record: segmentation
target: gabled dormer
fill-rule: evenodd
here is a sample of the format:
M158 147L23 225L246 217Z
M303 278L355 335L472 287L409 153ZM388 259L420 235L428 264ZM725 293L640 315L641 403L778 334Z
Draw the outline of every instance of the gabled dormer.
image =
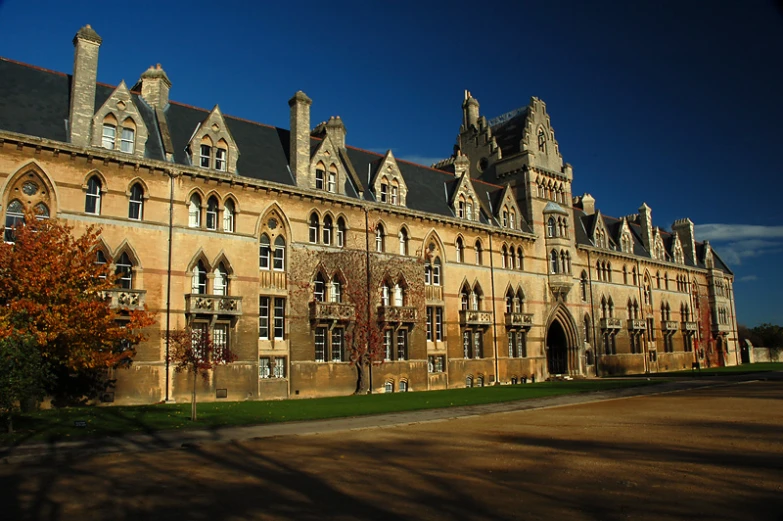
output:
M316 126L312 133L313 136L321 139L311 157L309 167L304 180L297 179L298 186L304 186L316 190L339 194L346 195L346 181L351 180L360 196L364 189L348 156L345 146L346 130L341 118L339 116L330 118L328 122L324 122Z
M598 210L595 215L592 228L590 232L593 243L597 248L606 249L610 249L611 240L607 232L607 228L600 210Z
M515 195L510 185L505 185L496 208L494 209L496 218L501 227L514 230L522 229L521 219L522 215L516 202Z
M480 221L480 215L479 199L471 182L469 172L465 169L461 174L457 181L450 198L449 203L458 218L473 221Z
M678 234L674 233L672 240L671 254L674 262L680 264L684 264L685 262L684 249L683 251L682 243Z
M619 233L617 239L617 241L620 246L620 250L624 253L631 254L633 251L633 241L631 231L626 218L624 217L621 219L621 223L619 227Z
M198 167L236 174L239 151L220 110L217 104L209 114L196 128L189 143L188 148L192 165Z
M653 245L651 253L652 258L661 261L667 260L666 252L662 236L658 227L655 227L653 231Z
M91 146L100 147L142 158L144 156L148 133L146 126L135 104L128 88L123 80L110 96L98 110L93 117Z
M388 150L375 173L372 183L372 187L375 199L379 202L396 206L406 206L407 186L391 151L392 150Z
M704 241L703 262L706 268L710 269L714 269L715 265L714 263L714 259L711 247L709 241Z

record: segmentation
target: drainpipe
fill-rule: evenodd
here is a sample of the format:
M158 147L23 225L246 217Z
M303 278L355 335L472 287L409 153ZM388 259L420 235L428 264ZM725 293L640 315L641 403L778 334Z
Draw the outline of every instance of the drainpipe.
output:
M641 337L644 338L643 349L644 361L643 359L645 373L649 373L650 371L649 351L648 344L648 338L652 336L652 332L649 333L645 330ZM644 278L641 271L641 267L639 261L636 261L637 277L637 288L639 297L639 301L643 307L644 305L644 296L642 293L643 282ZM652 300L650 303L652 309ZM646 316L644 319L646 323Z
M366 308L368 325L367 326L368 330L367 335L367 357L369 361L368 374L369 379L368 388L368 394L373 394L373 360L369 357L370 345L370 338L369 331L371 315L371 284L370 261L369 219L369 211L367 205L364 206L365 220L366 257L367 289L367 304Z
M165 384L165 401L170 402L170 331L171 311L171 283L172 261L173 223L174 180L174 173L171 169L167 169L166 172L170 179L169 216L168 233L167 272L166 305L166 331L165 354L165 369L166 373Z
M590 251L587 250L588 259L587 266L588 281L590 293L591 321L594 357L595 361L595 375L600 377L599 364L599 354L600 350L597 344L596 339L595 310L593 292L591 262Z
M495 385L499 385L499 370L498 349L497 328L496 311L495 286L492 240L492 233L488 231L489 243L489 252L491 280L491 294L492 302L493 324L493 349L495 378Z
M741 361L739 352L741 348L739 341L737 320L736 316L735 307L734 297L733 284L732 285L730 303L731 303L732 321L734 340L735 361L736 365L741 365Z

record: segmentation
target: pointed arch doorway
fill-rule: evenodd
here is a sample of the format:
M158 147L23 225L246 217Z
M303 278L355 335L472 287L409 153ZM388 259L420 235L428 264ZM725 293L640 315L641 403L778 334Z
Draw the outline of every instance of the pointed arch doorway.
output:
M576 332L576 327L572 317L565 308L561 306L553 314L548 327L545 340L547 359L547 370L550 375L573 375L581 373L581 366L579 358L578 339Z

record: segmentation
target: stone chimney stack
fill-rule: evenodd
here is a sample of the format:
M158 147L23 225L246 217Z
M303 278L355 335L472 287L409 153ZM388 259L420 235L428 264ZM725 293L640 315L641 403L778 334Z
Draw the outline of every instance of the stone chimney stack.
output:
M639 209L639 223L641 227L641 233L644 246L648 252L652 252L653 240L653 232L651 212L651 208L644 203Z
M478 128L479 110L479 104L477 100L473 98L469 91L465 90L465 99L462 106L463 110L463 124L464 130L469 130L472 126Z
M69 137L72 144L83 146L88 146L91 140L91 124L95 108L95 97L99 48L102 42L101 38L88 24L80 29L76 34L73 40L75 49L69 112Z
M289 100L290 112L290 134L289 159L291 172L298 186L303 186L307 184L307 177L310 161L310 108L312 101L304 92L299 91Z
M325 126L326 135L338 149L345 148L346 136L347 132L344 124L339 115L337 116L331 116Z
M141 96L151 107L163 109L169 104L169 93L171 86L171 82L159 63L155 66L151 66L141 75L139 83L141 84Z
M461 151L457 150L457 155L453 162L455 177L460 179L465 173L469 171L470 165L470 161L467 156L462 154Z
M586 215L593 215L595 212L595 200L589 193L585 193L580 199L581 204L583 210Z
M694 230L694 223L688 218L676 220L672 226L672 230L677 234L682 244L683 249L686 255L695 263L697 262L696 252Z

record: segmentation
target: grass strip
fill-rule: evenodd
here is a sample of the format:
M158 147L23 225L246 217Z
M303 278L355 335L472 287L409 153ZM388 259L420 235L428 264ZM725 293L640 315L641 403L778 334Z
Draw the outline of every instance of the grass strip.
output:
M380 394L292 400L232 402L211 402L198 404L198 422L190 422L190 403L133 406L79 407L37 411L14 417L15 433L0 433L0 446L35 441L57 441L116 436L132 433L195 428L212 428L324 419L505 402L638 386L659 382L629 379L625 380L586 380L545 382L530 384L420 392ZM76 422L85 425L77 428Z
M746 364L734 366L709 368L703 367L699 370L686 370L658 373L654 373L644 376L654 378L689 378L700 377L723 376L752 374L757 373L775 371L783 371L783 363L775 362L765 362L761 363ZM626 375L630 378L638 378L640 375Z

